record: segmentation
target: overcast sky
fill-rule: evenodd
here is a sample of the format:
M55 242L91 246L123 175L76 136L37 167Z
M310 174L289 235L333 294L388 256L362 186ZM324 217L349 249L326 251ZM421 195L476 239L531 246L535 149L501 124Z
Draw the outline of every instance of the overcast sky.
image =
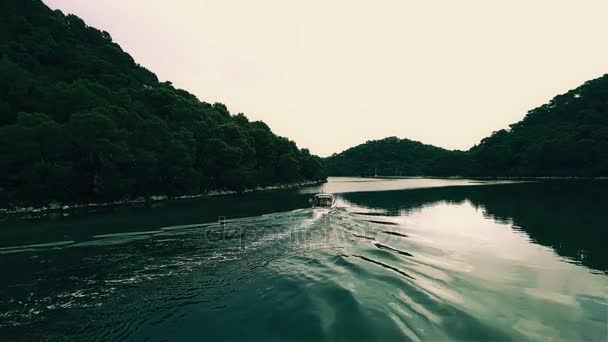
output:
M410 1L400 0L365 1L303 0L213 0L113 0L95 1L73 0L43 0L52 8L76 14L92 26L110 32L114 40L138 62L157 74L162 81L169 80L177 87L188 90L204 101L225 103L233 113L243 112L252 120L263 120L278 134L288 137L317 154L325 156L371 139L393 136L408 138L451 149L467 149L489 134L521 119L527 111L591 79L608 73L608 1L528 0L493 1L481 0Z

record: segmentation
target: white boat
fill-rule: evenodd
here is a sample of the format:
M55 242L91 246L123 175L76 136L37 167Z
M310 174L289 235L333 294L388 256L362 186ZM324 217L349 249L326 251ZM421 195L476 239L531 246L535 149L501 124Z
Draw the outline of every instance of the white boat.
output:
M336 200L335 199L333 195L324 193L320 193L322 194L316 194L312 199L312 208L316 210L330 211L334 210L337 206Z

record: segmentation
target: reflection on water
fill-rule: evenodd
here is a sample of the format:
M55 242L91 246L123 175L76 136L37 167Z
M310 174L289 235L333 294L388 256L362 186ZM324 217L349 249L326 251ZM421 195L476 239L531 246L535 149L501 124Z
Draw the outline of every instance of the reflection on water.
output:
M523 340L528 339L605 340L608 333L608 290L606 236L601 209L607 208L604 182L560 182L497 184L493 182L412 179L396 180L333 179L321 189L337 193L341 207L330 215L322 215L307 208L307 192L282 192L167 204L158 208L122 208L55 219L3 221L0 266L9 276L0 279L0 335L3 339L52 340L74 339L129 340L271 339L276 340Z
M380 195L368 192L342 194L341 197L347 201L369 208L381 209L386 215L402 216L433 204L444 202L455 205L467 202L482 210L485 216L509 225L516 229L524 231L533 241L553 248L558 254L600 271L608 273L608 249L605 244L608 239L607 220L604 213L608 207L608 182L597 182L577 181L573 182L553 181L554 182L525 183L471 187L446 187L420 190L384 192Z
M322 191L328 193L372 192L409 189L415 189L430 188L452 186L469 186L489 184L507 184L514 183L514 181L484 181L464 179L444 179L422 178L380 178L382 179L368 178L338 177L330 177L327 183L318 186L308 187L301 190L301 193L311 194Z

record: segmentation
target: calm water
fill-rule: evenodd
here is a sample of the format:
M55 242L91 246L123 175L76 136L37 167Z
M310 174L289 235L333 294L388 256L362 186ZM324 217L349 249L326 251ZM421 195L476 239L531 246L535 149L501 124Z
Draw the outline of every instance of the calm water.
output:
M339 197L339 209L325 217L308 210L308 197L319 188L261 193L192 201L163 202L150 206L132 206L38 217L0 217L0 340L12 340L178 340L267 339L280 340L517 340L540 339L605 341L608 337L608 267L607 182L498 183L425 179L381 180L334 178L320 188Z

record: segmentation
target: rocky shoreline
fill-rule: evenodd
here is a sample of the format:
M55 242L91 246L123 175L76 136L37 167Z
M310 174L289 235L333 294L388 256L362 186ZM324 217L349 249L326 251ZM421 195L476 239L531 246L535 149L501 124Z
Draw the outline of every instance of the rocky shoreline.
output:
M210 197L234 195L240 193L247 193L265 191L290 189L318 185L327 181L325 180L318 180L316 181L305 181L286 184L282 184L266 186L262 186L250 189L246 189L240 192L232 190L212 190L205 193L194 195L170 196L162 195L158 195L147 197L140 197L133 199L126 199L107 202L78 203L74 204L67 204L56 202L52 202L44 206L39 207L29 206L25 207L21 206L17 206L10 208L0 208L0 215L24 214L35 213L57 212L88 208L110 207L130 204L149 203L170 200L192 199Z

